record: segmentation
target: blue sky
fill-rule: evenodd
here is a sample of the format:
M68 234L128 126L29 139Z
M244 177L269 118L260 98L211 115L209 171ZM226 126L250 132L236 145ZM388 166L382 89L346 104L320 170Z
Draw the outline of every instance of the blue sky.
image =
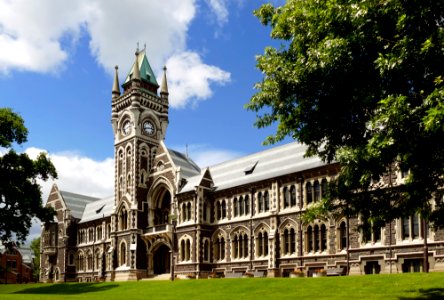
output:
M77 1L43 0L30 2L22 0L0 0L0 106L10 107L22 115L30 132L28 142L17 149L34 155L40 151L48 151L59 172L57 183L61 189L98 196L113 194L113 137L111 125L111 94L113 67L119 64L119 78L122 83L133 62L137 41L141 49L145 43L148 58L158 78L162 75L160 69L166 64L170 96L170 123L167 131L166 144L173 149L184 150L188 144L189 154L201 167L266 149L261 143L274 129L260 130L254 127L255 114L243 108L254 92L253 85L263 78L256 66L255 56L264 52L267 45L279 46L279 42L270 40L270 28L263 26L252 13L265 1L229 0L167 0L163 1L135 0L127 1L81 0ZM44 185L44 193L49 189L51 182Z

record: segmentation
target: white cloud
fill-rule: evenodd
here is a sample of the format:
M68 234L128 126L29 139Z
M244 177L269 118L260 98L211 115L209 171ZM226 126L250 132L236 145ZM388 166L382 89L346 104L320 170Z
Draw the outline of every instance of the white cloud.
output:
M215 15L217 20L218 25L221 27L228 21L229 11L228 13L227 5L225 0L206 0L207 3L211 10Z
M70 50L82 34L88 33L90 38L89 47L97 62L111 75L116 64L121 67L120 76L123 79L134 60L133 54L136 49L136 43L140 41L140 48L146 43L149 60L156 73L160 74L161 68L167 59L181 66L197 61L199 65L193 71L203 71L203 74L193 73L197 78L199 89L195 94L188 89L197 85L190 83L190 76L177 75L175 83L170 89L171 93L178 95L185 89L186 96L175 97L174 103L178 108L191 101L185 97L194 97L198 99L206 99L212 94L207 81L224 82L229 74L214 66L204 64L197 54L187 49L186 41L189 27L196 14L196 0L175 0L161 1L129 0L124 2L115 0L41 0L37 1L15 0L16 1L0 0L0 73L7 74L12 70L19 70L46 73L56 73L62 69L70 54ZM224 22L228 13L223 2L213 0L210 5L217 14L219 22ZM174 86L182 88L179 93L172 90ZM185 59L181 64L178 60Z
M49 154L50 159L56 168L58 175L58 179L44 182L40 180L39 183L42 188L42 194L43 203L46 203L53 183L56 183L59 189L71 192L100 198L113 195L114 189L114 162L112 158L108 158L102 161L96 161L90 158L79 155L80 154L66 152L66 153ZM39 220L34 220L27 240L28 242L40 235L41 229ZM46 152L45 150L34 148L29 148L24 151L34 160L40 152Z
M169 58L166 64L168 68L169 102L172 107L179 108L185 107L189 103L195 105L200 101L205 100L212 96L212 91L209 85L214 82L222 85L230 81L230 73L227 72L217 67L204 64L198 54L193 52L182 52L176 54Z

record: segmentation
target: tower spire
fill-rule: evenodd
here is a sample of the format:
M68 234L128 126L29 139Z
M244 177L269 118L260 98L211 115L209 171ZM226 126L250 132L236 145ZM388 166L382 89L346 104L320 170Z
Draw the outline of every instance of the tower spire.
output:
M116 64L115 69L115 73L113 85L112 90L112 97L113 99L121 95L119 84L118 73L118 67Z
M132 79L135 80L139 80L140 82L140 71L139 67L138 58L139 53L140 52L136 51L135 56L135 61L133 74Z
M165 65L163 68L163 69L164 70L163 77L161 85L161 89L160 93L161 95L163 94L167 95L169 94L168 89L166 73L167 68L166 67Z

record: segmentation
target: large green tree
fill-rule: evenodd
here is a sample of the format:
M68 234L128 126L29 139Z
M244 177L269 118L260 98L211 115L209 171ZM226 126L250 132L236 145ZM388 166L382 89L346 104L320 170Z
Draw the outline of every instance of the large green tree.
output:
M4 154L0 156L0 240L9 240L15 235L17 241L24 241L28 234L31 226L32 218L37 217L43 222L52 221L54 214L53 209L43 207L41 196L41 190L39 185L37 179L47 180L49 178L56 178L57 174L55 168L46 155L42 153L34 160L29 157L26 153L18 153L12 148L14 144L21 144L26 142L28 132L21 117L8 108L0 108L0 146L5 150Z
M262 128L277 122L277 132L265 141L271 144L288 136L308 145L307 155L318 155L326 162L338 161L341 166L340 174L332 185L331 196L322 203L320 211L338 211L347 215L361 214L375 224L417 212L437 225L444 225L444 212L440 190L444 184L444 1L428 0L289 0L282 6L264 5L254 13L264 25L271 26L271 37L282 41L280 48L268 47L257 60L257 66L264 75L263 80L256 84L257 92L245 106L258 114L256 126ZM410 171L405 185L395 187L393 174L400 169ZM436 206L432 209L430 199L436 198ZM382 189L375 184L381 179L384 184Z

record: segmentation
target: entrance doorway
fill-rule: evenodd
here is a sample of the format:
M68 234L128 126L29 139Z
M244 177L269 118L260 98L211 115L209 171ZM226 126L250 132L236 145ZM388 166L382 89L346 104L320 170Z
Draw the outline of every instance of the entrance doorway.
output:
M154 253L153 258L153 268L154 274L162 274L169 273L170 271L171 255L169 247L165 245L161 245Z

